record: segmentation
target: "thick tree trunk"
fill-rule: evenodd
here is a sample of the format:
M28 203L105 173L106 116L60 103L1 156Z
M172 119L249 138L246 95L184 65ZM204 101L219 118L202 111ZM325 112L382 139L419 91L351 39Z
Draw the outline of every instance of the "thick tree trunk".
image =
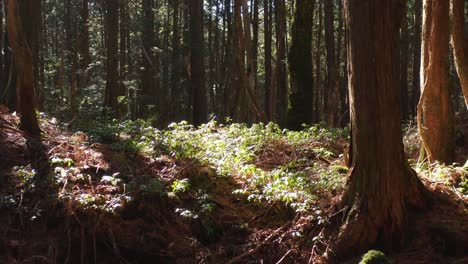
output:
M312 53L312 27L313 19L310 15L313 13L315 1L309 0L296 0L296 6L293 25L292 26L292 38L291 47L289 53L289 68L291 76L291 90L292 90L290 102L291 106L288 113L288 127L292 129L301 129L301 124L311 124L313 121L313 76Z
M5 97L7 94L6 86L7 84L5 81L7 74L5 70L4 64L5 60L4 56L4 52L0 52L0 103L4 104L6 99ZM4 12L2 11L4 7L4 2L0 2L0 32L4 32L4 28L3 19ZM5 34L0 34L0 51L3 51L5 42L3 35Z
M452 44L454 52L455 63L460 82L462 89L465 101L466 106L468 109L468 35L466 34L464 9L465 9L465 2L462 0L451 0L452 34Z
M315 80L315 89L316 93L314 97L315 101L314 103L315 107L315 114L314 121L318 122L322 121L322 115L324 111L323 107L322 98L322 80L321 57L322 52L321 48L321 44L323 25L322 1L318 1L318 9L317 13L318 23L317 33L315 45L315 65L316 69Z
M252 45L252 40L250 26L251 28L250 15L248 9L248 4L247 0L242 0L242 6L243 22L244 24L243 29L243 33L244 37L242 38L244 45L246 56L246 64L244 69L246 78L245 81L246 82L245 86L247 90L247 94L251 105L258 120L265 122L266 120L265 115L263 111L260 106L256 97L255 86L255 74L254 70L255 64L254 57L254 53Z
M325 9L325 37L327 56L326 54L327 66L327 87L325 90L325 106L327 119L327 123L331 126L335 125L337 121L338 109L338 97L339 89L337 80L337 71L335 51L334 10L334 2L331 0L325 1L324 11Z
M118 97L124 95L119 92L118 79L118 26L119 18L118 14L119 10L119 5L118 1L106 1L106 13L105 17L106 23L106 42L107 52L106 75L106 79L105 98L104 107L109 108L113 111L118 112Z
M399 0L384 1L378 0L368 0L364 6L360 1L346 0L345 4L348 35L349 86L352 128L352 172L342 201L349 215L349 220L339 238L335 251L338 257L361 253L373 246L392 248L400 246L406 236L407 216L410 207L420 207L424 205L425 189L407 162L404 154L402 138L400 100L398 85L399 81L398 58Z
M125 83L128 79L128 69L127 54L128 52L126 42L127 44L127 33L126 35L128 25L126 19L127 14L128 10L127 1L125 0L119 0L119 14L120 18L119 25L120 38L119 49L119 89L121 93L128 96ZM129 111L129 107L130 106L126 105L124 110L128 115Z
M81 19L82 19L81 23L80 44L80 48L79 50L81 59L80 66L82 71L81 76L81 80L80 87L86 87L88 80L88 69L90 62L90 55L89 50L90 46L89 39L89 13L88 0L82 0Z
M231 109L233 104L232 95L233 97L233 91L232 84L236 71L234 68L235 54L232 50L236 48L234 41L233 32L235 32L235 29L233 25L231 2L231 0L224 0L224 32L223 36L225 49L224 58L224 65L223 69L224 79L223 83L224 89L223 88L224 113L224 117L233 117Z
M414 5L414 36L413 45L414 43L413 50L413 65L412 74L413 74L412 83L411 109L413 116L417 116L417 107L420 97L420 83L421 61L421 45L422 11L422 0L415 0Z
M23 0L18 2L18 7L22 23L22 28L31 53L33 62L34 86L35 101L34 103L36 108L38 106L37 97L40 91L39 80L39 52L41 32L41 13L42 5L41 1L37 0Z
M264 106L267 120L272 122L274 115L271 103L270 105L271 100L272 78L272 34L271 11L271 1L267 0L264 0L264 42L265 42L264 46L265 60L264 64L265 70L265 84L264 88L265 92L264 102Z
M262 98L259 87L258 82L258 69L259 47L258 49L259 43L259 0L252 0L252 6L253 4L252 13L252 26L253 30L252 35L253 69L252 69L254 77L254 84L255 98L257 99ZM263 112L264 118L262 121L268 122L264 109L260 108L259 110ZM256 117L255 121L260 122L260 118Z
M171 84L171 94L174 96L171 96L171 104L172 106L170 116L173 120L177 118L182 112L180 99L182 94L182 90L180 88L181 64L180 41L180 35L179 30L180 24L179 17L179 7L180 3L179 0L172 0L171 2L173 11L172 18L173 27L172 30L172 56L171 63L172 67Z
M409 117L409 101L408 96L409 98L408 83L408 53L409 47L408 34L408 23L407 14L406 1L403 2L403 7L401 11L400 41L400 85L401 93L400 91L401 101L402 117L403 121L407 121Z
M288 99L289 95L287 77L286 57L287 47L287 32L286 11L285 0L275 0L276 30L277 47L276 70L276 80L277 94L276 107L278 119L277 122L281 125L285 125L288 105Z
M189 4L190 16L190 34L191 64L191 77L191 88L193 95L193 121L195 125L199 125L207 121L207 102L205 86L205 75L204 52L203 25L203 0L191 0Z
M141 52L142 62L142 71L141 73L142 81L139 116L144 117L155 116L156 112L158 98L156 83L156 52L154 48L155 42L154 7L154 0L143 0L143 17L142 40L142 48Z
M421 99L418 106L418 122L419 132L427 155L430 162L438 161L451 164L454 157L455 140L454 131L454 115L451 103L450 94L449 67L449 2L445 0L424 0L423 30L421 81L422 92Z
M34 38L26 34L26 32L32 32L31 28L25 29L22 27L29 26L22 21L29 19L19 10L17 0L6 0L7 8L7 29L9 40L13 53L17 74L16 85L18 99L18 108L21 114L21 128L25 131L33 135L40 135L40 131L34 105L35 105L34 86L33 58L30 47ZM25 6L23 9L32 6Z
M235 74L236 76L233 89L234 99L231 112L232 116L236 122L245 122L243 113L245 113L246 109L245 101L246 97L246 88L245 63L245 48L243 28L242 17L242 0L234 0L233 13L234 17L233 24L234 31L233 40L234 44L233 47Z
M341 67L342 75L338 75L339 80L340 100L340 113L339 120L338 124L342 127L346 127L349 122L349 112L347 86L347 67L346 44L346 37L344 33L344 18L343 1L337 0L339 7L339 15L338 38L338 53L337 51L338 73ZM343 62L341 65L341 58L343 58Z
M216 100L214 88L215 84L215 65L216 67L215 60L216 52L213 48L214 44L214 36L213 32L216 28L213 22L214 18L213 17L213 9L214 5L213 0L208 0L208 29L207 27L208 34L208 47L207 47L210 52L208 54L208 74L209 72L207 84L209 95L209 106L208 113L214 113L215 106L216 104Z

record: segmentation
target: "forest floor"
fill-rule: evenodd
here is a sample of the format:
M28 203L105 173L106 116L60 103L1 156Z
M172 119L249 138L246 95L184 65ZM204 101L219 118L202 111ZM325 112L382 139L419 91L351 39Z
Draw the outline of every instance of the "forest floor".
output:
M331 220L337 213L339 199L349 172L345 165L348 134L346 130L312 127L300 132L283 131L274 125L255 125L251 127L235 124L224 126L211 123L196 129L185 123L175 124L163 131L156 130L143 121L106 124L98 120L86 119L75 127L85 132L71 131L54 119L42 115L40 121L44 136L40 139L27 136L18 128L19 118L0 105L0 263L325 263L322 256L329 253L330 238L343 219ZM457 155L460 165L446 166L416 162L419 139L413 127L405 132L405 147L418 174L435 199L425 212L416 213L409 219L411 235L406 247L397 252L385 252L394 263L468 263L468 163L464 166L468 152L468 142L458 141ZM468 119L458 128L460 138L468 139ZM359 263L359 255L346 263Z

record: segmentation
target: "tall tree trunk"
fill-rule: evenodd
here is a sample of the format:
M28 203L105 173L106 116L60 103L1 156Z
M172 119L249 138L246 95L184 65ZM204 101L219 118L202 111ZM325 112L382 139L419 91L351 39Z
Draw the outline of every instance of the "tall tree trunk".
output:
M275 0L276 29L277 48L276 69L276 75L277 99L276 104L277 110L278 124L285 125L287 111L288 105L288 99L289 95L287 77L286 57L287 47L286 48L287 42L286 37L287 33L286 30L287 26L286 19L286 11L285 0Z
M34 86L35 101L34 103L36 107L38 106L37 95L40 89L39 82L39 53L41 30L41 16L42 2L38 0L25 0L18 2L18 7L20 11L23 29L28 42L29 48L31 52L33 62Z
M450 164L453 162L455 144L454 115L451 103L450 94L449 65L449 1L443 0L424 0L423 32L422 53L421 83L422 91L421 99L418 106L418 126L423 145L430 162L438 161Z
M223 43L225 48L224 57L224 65L223 69L224 79L223 86L224 84L223 94L224 110L223 108L224 117L233 117L232 110L234 103L232 99L233 94L232 83L236 75L237 71L234 67L235 56L236 52L236 44L234 40L236 35L232 16L231 0L224 0L224 8Z
M315 87L316 95L314 96L315 100L314 104L315 106L315 116L314 120L317 122L322 121L323 108L322 99L322 81L321 58L321 49L322 29L323 31L322 25L323 17L322 8L322 4L320 0L318 3L318 9L317 13L318 23L316 40L315 47L315 64L316 70Z
M159 94L157 94L156 79L156 52L154 48L156 43L155 39L154 8L154 0L143 0L143 9L142 46L141 54L142 58L142 80L141 99L139 114L140 117L146 117L153 116L159 113L155 113L158 106L157 103Z
M271 103L270 105L271 100L272 78L272 31L271 8L271 0L264 0L264 40L265 44L264 48L265 58L264 64L265 70L265 84L264 88L265 92L264 103L266 115L268 121L273 121L273 111Z
M180 80L181 73L180 50L180 36L179 29L180 25L179 16L179 8L180 4L179 0L171 0L173 12L172 17L173 28L172 33L172 59L171 63L172 67L171 84L171 104L174 108L171 108L170 118L174 119L179 116L182 111L181 106L181 102L179 98L181 97Z
M258 50L259 38L259 1L261 0L252 0L252 20L253 36L252 40L253 64L253 69L252 69L254 77L254 84L255 98L262 98L258 84L258 54L259 48ZM263 121L267 121L266 115L264 110L262 110L265 116L265 120ZM255 120L260 121L258 118Z
M263 111L260 107L257 100L255 90L255 74L254 70L255 64L254 57L254 53L252 45L250 14L248 11L248 4L247 0L242 0L242 5L243 21L244 25L243 29L244 33L244 37L242 39L244 43L245 47L247 63L245 66L245 86L247 90L246 91L253 109L256 116L260 121L265 122L266 119Z
M5 77L7 74L5 70L4 63L5 62L4 57L4 52L0 52L0 103L4 104L6 99L5 97L7 94ZM0 2L0 32L4 33L4 23L3 25L4 14L3 9L4 11L4 1ZM4 34L0 34L0 51L3 51L5 42L4 38Z
M119 14L120 18L119 25L120 38L119 47L119 89L123 95L128 95L126 88L126 84L125 84L128 79L128 69L127 54L128 52L126 42L127 35L126 33L128 25L126 19L127 14L128 10L127 1L125 0L119 0ZM127 104L125 107L127 115L130 112Z
M66 56L67 64L70 65L69 71L64 71L68 74L68 78L69 98L70 114L71 119L74 119L77 115L76 97L77 93L77 81L78 59L78 53L77 45L79 48L80 38L77 29L76 25L70 21L74 15L74 7L71 0L67 0L64 5L65 9L64 18L65 36Z
M327 121L330 126L334 126L337 122L338 106L338 94L339 92L337 78L337 71L335 51L334 12L334 1L330 0L326 0L324 9L325 11L325 37L327 56L326 55L327 63L327 87L324 92L325 98L325 107L326 111Z
M401 245L408 233L406 233L408 209L413 206L418 208L424 206L424 187L408 164L404 154L402 138L400 99L398 86L399 80L398 60L399 0L392 1L370 0L364 5L359 1L345 0L346 17L349 40L348 49L350 96L353 156L352 161L352 172L342 202L349 210L349 221L340 236L335 251L339 257L355 254L359 254L373 246L388 248Z
M117 113L119 112L118 107L118 97L124 95L119 91L118 80L118 45L119 5L118 1L106 1L106 12L105 16L106 26L106 42L107 52L106 75L106 79L105 98L104 107L109 108Z
M293 25L292 26L292 40L289 55L289 68L291 76L291 89L292 91L290 100L291 104L288 115L288 126L292 129L301 129L301 124L311 124L313 121L313 104L314 100L313 81L312 48L312 30L313 18L312 16L314 8L315 0L296 0L296 6Z
M30 43L30 47L33 58L34 83L35 101L35 106L39 108L39 96L38 96L41 92L41 88L39 80L40 69L39 65L41 37L42 25L42 1L38 0L30 1L26 3L26 1L20 2L20 9L22 9L22 6L26 6L25 15L23 16L28 18L24 20L25 30L27 30L26 35L31 37Z
M33 31L33 24L24 22L31 18L26 16L29 12L24 11L33 8L30 2L23 2L23 6L19 9L17 0L6 0L7 8L7 31L9 38L9 42L12 49L17 73L16 86L18 99L18 108L21 114L21 128L25 131L33 135L40 135L40 130L35 110L34 82L33 57L30 47L34 46L33 41L35 40L34 35L31 35Z
M414 0L414 37L413 44L414 42L413 51L413 65L412 74L413 74L412 83L411 109L413 116L417 116L417 107L420 97L420 92L421 88L420 84L421 62L421 43L422 21L422 0Z
M468 37L464 12L465 8L465 2L462 0L451 0L452 34L452 44L454 53L455 63L460 82L465 100L466 107L468 108Z
M402 117L403 121L407 121L409 117L409 106L408 75L408 49L409 51L408 30L407 7L406 1L403 1L403 7L401 10L400 43L400 87L401 91L400 93L401 99Z
M243 120L246 110L247 106L245 105L246 95L246 86L245 60L245 45L242 18L242 0L234 0L233 12L234 16L233 25L234 30L233 41L234 42L233 49L233 53L235 57L234 61L235 73L236 74L234 91L234 104L231 106L232 108L231 112L232 116L236 122L246 122L246 120Z
M44 109L45 104L44 91L44 87L46 87L48 78L46 78L46 74L47 68L45 60L49 55L48 36L48 29L46 25L46 5L45 7L46 0L39 0L42 2L41 23L42 27L40 48L40 68L39 81L41 89L40 93L35 96L38 96L39 106L40 109Z
M81 71L81 87L86 87L88 80L88 69L90 62L90 55L89 50L90 46L89 39L89 4L88 0L82 0L81 19L81 27L80 38L81 42L79 51L81 59L80 63Z
M214 20L213 15L213 9L214 5L213 0L209 0L208 3L209 10L208 13L208 50L212 52L208 52L208 74L209 72L207 84L209 96L209 106L208 113L214 113L215 106L216 102L214 85L215 87L215 65L216 67L215 60L216 52L213 48L214 44L214 31L217 25L214 25L213 20Z
M199 125L207 121L207 102L205 84L205 75L204 52L203 23L203 0L191 0L189 4L190 16L190 39L191 61L191 74L190 78L191 88L193 95L193 100L192 104L193 108L193 122L195 125Z
M338 72L340 71L339 69L340 67L343 75L338 74L339 82L340 109L339 124L342 127L346 127L349 121L349 109L348 104L347 81L347 67L346 44L346 38L344 30L344 16L343 1L338 0L339 12L338 39L338 48L337 52ZM341 65L341 58L343 58L343 62Z

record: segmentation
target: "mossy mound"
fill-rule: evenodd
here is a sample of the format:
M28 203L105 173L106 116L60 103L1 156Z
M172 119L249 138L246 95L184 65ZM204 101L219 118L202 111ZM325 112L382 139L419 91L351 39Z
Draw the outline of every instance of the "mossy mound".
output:
M385 255L385 254L379 251L375 250L370 250L365 254L359 264L389 264L391 263Z

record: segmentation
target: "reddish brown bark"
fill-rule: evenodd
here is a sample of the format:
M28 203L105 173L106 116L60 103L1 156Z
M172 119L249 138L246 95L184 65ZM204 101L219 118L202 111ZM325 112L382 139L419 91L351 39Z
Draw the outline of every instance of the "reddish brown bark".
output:
M338 112L338 97L339 91L337 75L337 68L335 45L334 17L334 2L330 0L331 1L325 1L324 7L325 13L325 35L326 51L327 53L326 57L327 65L327 87L324 92L325 98L325 107L328 125L332 126L336 125Z
M16 85L18 99L18 107L21 114L21 128L25 131L33 135L40 135L40 130L34 106L35 105L34 86L33 58L27 36L24 32L21 14L19 9L17 0L7 0L7 30L11 47L13 51L13 56L15 63L17 76ZM29 39L35 39L30 37ZM28 6L22 7L27 8Z
M289 92L288 90L286 57L287 47L287 28L286 11L285 0L274 0L275 8L276 30L276 36L277 48L276 52L277 56L276 61L276 70L275 79L277 92L276 103L276 113L278 118L276 121L281 125L285 125L288 105L288 98Z
M421 57L421 37L422 25L421 27L422 21L422 0L415 0L414 5L414 36L413 45L414 43L413 50L413 61L412 76L413 74L412 83L411 110L414 118L417 114L417 107L420 97L420 79Z
M193 112L193 121L195 125L199 125L207 121L207 100L205 84L205 74L204 51L204 41L203 36L204 32L203 21L203 0L191 0L189 4L190 20L190 32L191 68L191 76L190 80L193 102L192 100Z
M408 209L414 207L422 207L424 203L424 187L408 164L404 154L402 138L398 63L399 19L399 0L384 1L378 0L371 0L362 5L360 1L346 0L345 4L348 35L349 87L352 130L352 172L342 201L347 211L349 220L342 231L335 249L336 256L341 257L351 254L358 254L374 246L391 248L400 246L403 242L406 234Z
M418 127L425 151L430 162L438 161L450 164L453 160L454 156L455 138L454 133L454 115L450 97L449 62L449 2L444 0L424 0L422 55L422 64L421 81L422 93L418 108Z
M271 94L272 88L272 35L271 10L271 1L267 0L264 0L264 43L265 41L264 47L265 61L264 65L265 69L265 85L264 90L265 88L264 107L265 111L267 120L270 121L274 118L273 108L271 102L272 92Z
M119 10L119 5L118 1L107 1L106 4L106 39L107 55L106 74L106 78L105 99L104 106L107 107L116 112L118 112L118 96L124 95L119 91L118 80L118 26L119 18L118 14Z
M452 33L452 44L454 53L455 63L460 82L462 89L465 101L466 106L468 109L468 35L466 34L464 10L464 0L451 0L451 7L452 27L451 25Z

